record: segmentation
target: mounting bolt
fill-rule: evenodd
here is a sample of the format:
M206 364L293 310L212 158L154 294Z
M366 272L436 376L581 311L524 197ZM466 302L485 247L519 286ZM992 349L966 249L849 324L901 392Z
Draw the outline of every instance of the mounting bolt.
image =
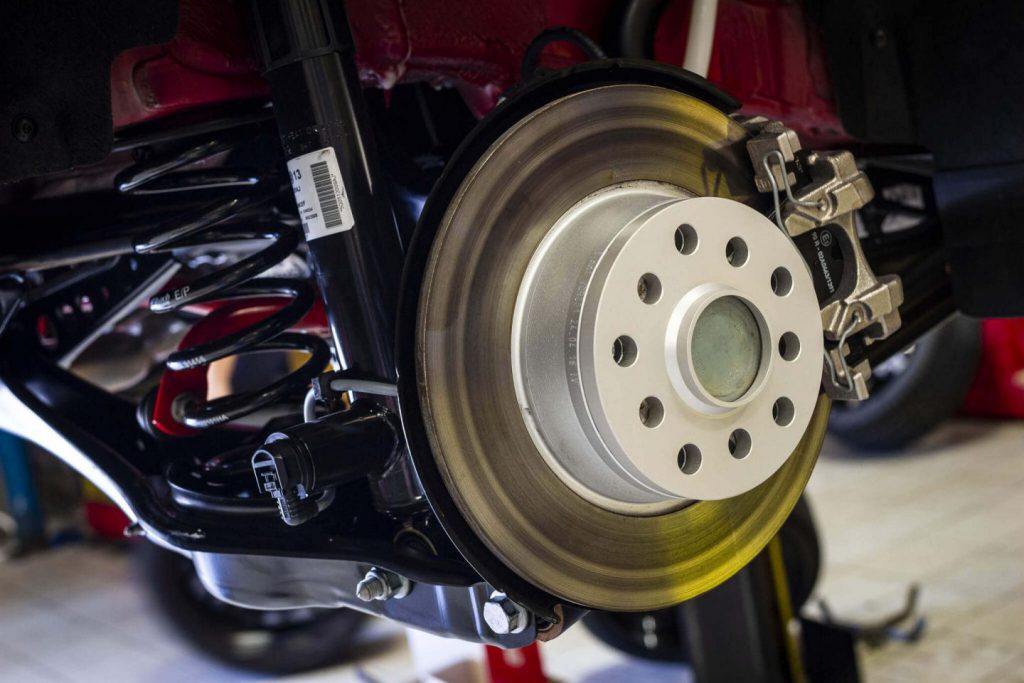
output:
M12 134L18 142L26 143L32 140L35 136L38 130L37 126L34 120L27 116L23 115L16 117L12 123Z
M528 616L525 609L500 592L494 592L483 608L483 618L493 633L500 635L518 634L525 630L528 620Z
M381 601L391 599L401 599L408 594L411 586L408 579L392 572L372 567L357 585L356 590L356 597L363 602Z

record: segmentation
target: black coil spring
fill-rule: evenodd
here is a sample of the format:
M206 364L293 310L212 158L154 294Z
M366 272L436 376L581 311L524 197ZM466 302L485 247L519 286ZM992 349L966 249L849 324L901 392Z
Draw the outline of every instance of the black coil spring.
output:
M180 216L133 240L133 250L139 255L163 253L206 244L259 240L270 242L268 246L224 268L202 276L185 285L159 293L148 302L153 313L168 313L196 303L258 297L290 296L290 302L257 324L215 340L173 353L167 360L167 368L173 371L195 368L238 353L275 350L298 350L308 352L309 359L299 368L264 387L207 401L197 397L185 404L175 418L188 427L199 429L211 427L250 414L306 387L324 369L331 357L328 343L314 335L287 331L312 309L315 294L311 284L301 279L258 276L288 258L299 244L298 230L287 226L267 226L254 219L247 228L233 223L257 212L282 187L276 184L274 194L258 194L251 189L261 183L256 175L219 169L175 173L177 169L232 149L233 140L210 140L178 152L141 162L119 174L114 183L124 193L154 194L195 189L233 189L236 194Z

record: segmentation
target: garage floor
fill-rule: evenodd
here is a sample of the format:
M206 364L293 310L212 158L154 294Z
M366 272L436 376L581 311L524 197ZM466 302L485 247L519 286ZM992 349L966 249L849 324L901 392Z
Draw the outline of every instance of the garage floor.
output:
M918 582L929 630L921 642L863 652L862 661L868 682L928 681L1024 683L1024 424L958 421L942 429L904 455L886 458L859 458L830 441L809 488L825 546L825 573L817 588L838 618L868 621L898 608L910 583ZM0 681L27 683L35 681L254 681L260 678L233 672L194 655L148 613L127 554L108 548L77 545L0 565ZM626 662L577 627L543 650L548 670L557 680L589 683L682 681L690 678L679 668ZM366 635L382 645L368 661L294 679L312 681L401 683L412 679L412 661L400 630L381 622Z

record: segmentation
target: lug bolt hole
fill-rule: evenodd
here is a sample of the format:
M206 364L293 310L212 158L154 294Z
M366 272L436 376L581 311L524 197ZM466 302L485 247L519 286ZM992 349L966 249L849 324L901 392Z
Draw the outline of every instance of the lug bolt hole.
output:
M639 417L642 424L649 428L655 428L661 423L664 417L664 408L662 402L656 397L651 396L646 398L640 403L639 410Z
M694 474L700 469L702 462L702 457L700 449L694 444L690 443L685 445L678 451L677 464L680 470L683 474L690 475Z
M729 264L735 267L741 267L747 262L749 254L748 248L744 240L738 237L731 238L726 246L726 258Z
M621 335L613 341L612 356L615 363L622 367L630 367L636 360L638 351L635 341L630 337L626 335Z
M784 360L789 361L793 361L799 356L800 350L800 342L798 337L793 332L785 332L779 340L779 353Z
M639 298L646 304L653 305L661 298L662 292L662 286L659 278L652 273L646 273L638 279L637 288L637 293Z
M781 397L774 402L772 409L773 418L777 425L784 427L791 424L795 415L795 408L793 403L788 397Z
M674 238L676 250L685 255L693 254L696 250L698 245L698 236L693 226L689 224L682 224L676 229Z
M793 281L791 273L785 267L779 267L774 270L771 276L771 287L773 292L778 296L783 297L788 295L792 291Z
M748 432L743 429L736 429L731 433L728 443L728 448L731 455L736 459L742 459L747 457L751 451L752 441Z

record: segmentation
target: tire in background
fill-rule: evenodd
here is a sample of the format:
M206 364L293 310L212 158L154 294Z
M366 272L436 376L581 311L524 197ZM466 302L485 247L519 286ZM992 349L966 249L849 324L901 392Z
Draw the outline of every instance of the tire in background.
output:
M870 452L885 452L899 449L925 434L956 413L963 403L975 375L982 352L981 322L958 314L922 337L905 357L906 367L889 377L879 374L870 385L871 395L866 401L846 404L837 402L833 406L829 427L830 431L853 447Z
M205 592L190 560L146 541L135 548L142 581L154 606L164 621L186 641L207 656L233 667L266 674L281 675L313 670L339 663L351 655L355 637L365 621L364 614L348 609L310 609L275 611L250 610L224 603Z

